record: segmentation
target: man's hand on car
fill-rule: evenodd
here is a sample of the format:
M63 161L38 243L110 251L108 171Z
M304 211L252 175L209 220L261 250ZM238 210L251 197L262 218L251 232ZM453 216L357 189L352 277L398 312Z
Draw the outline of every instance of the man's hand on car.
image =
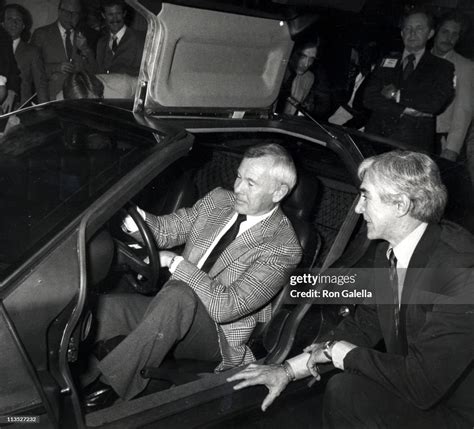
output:
M283 391L290 381L284 368L280 365L261 365L251 364L242 371L228 378L228 382L243 380L232 388L235 390L239 390L246 387L256 385L264 385L268 388L269 392L262 403L261 407L262 411L266 410L280 394Z

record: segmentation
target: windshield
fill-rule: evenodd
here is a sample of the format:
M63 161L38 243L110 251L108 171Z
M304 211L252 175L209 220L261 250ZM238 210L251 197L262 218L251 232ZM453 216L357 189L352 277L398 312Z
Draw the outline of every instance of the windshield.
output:
M84 110L73 110L64 103L35 108L0 120L0 203L2 208L0 216L0 280L76 217L95 200L143 159L153 147L154 140L150 131L124 126Z

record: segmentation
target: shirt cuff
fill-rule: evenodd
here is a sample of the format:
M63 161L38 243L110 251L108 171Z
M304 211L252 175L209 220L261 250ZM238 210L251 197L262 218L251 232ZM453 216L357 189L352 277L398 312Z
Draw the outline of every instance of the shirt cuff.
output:
M177 268L180 263L180 262L184 260L184 257L180 256L175 256L172 261L172 262L169 267L169 271L173 274Z
M344 370L344 359L347 354L351 350L356 347L355 345L345 341L337 341L331 348L331 353L332 361L334 366L339 369Z
M307 367L307 363L311 354L306 352L301 354L287 360L287 361L293 372L295 376L295 380L298 380L307 377L311 375Z

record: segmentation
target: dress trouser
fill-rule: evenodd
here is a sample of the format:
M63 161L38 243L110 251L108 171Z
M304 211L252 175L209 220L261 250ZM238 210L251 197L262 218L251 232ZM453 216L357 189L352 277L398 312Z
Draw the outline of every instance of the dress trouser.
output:
M402 398L392 393L377 383L362 375L347 373L341 373L333 376L329 381L326 387L323 403L323 427L329 429L389 428L398 429L405 429L414 428L418 429L431 428L447 429L462 428L472 428L465 420L443 405L439 405L429 410L421 410Z
M189 286L180 281L172 280L153 298L133 294L105 295L99 300L97 316L99 323L97 339L108 339L118 335L127 335L125 339L103 359L99 362L98 367L104 377L120 397L127 400L133 398L145 388L148 382L140 374L141 369L146 366L158 367L170 349L176 345L174 352L175 358L190 358L218 362L221 358L216 327L199 298Z

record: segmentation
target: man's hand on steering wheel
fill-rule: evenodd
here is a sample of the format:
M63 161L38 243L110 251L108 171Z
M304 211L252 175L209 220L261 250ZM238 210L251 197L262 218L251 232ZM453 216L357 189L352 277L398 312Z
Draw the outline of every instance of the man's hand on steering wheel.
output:
M138 231L139 231L139 229L136 222L135 222L130 214L128 214L123 218L122 222L121 227L124 232L128 234L134 233ZM145 222L146 220L146 212L136 205L135 208L138 213L142 218Z
M128 214L124 217L121 227L128 234L133 234L137 232L140 234L141 243L146 253L146 259L143 254L132 247L116 239L117 247L119 254L119 261L129 269L133 273L127 273L126 277L131 285L137 292L148 295L156 293L158 289L158 281L160 265L160 256L156 246L155 238L145 221L146 217L146 213L141 209L133 205L128 205L127 210Z

